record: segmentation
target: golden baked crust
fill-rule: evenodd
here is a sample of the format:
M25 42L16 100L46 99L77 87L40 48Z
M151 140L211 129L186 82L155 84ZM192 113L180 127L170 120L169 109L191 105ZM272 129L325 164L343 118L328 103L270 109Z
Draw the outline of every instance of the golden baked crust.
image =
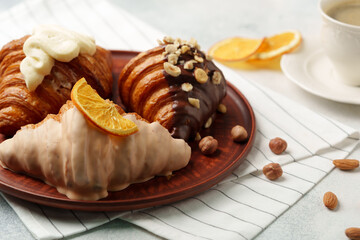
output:
M199 130L203 127L207 120L214 115L216 109L226 94L226 83L223 75L220 70L216 67L212 61L207 60L205 54L196 47L190 47L188 44L189 51L178 55L176 58L175 68L182 73L179 75L172 75L166 71L164 66L170 62L169 58L170 54L166 52L169 44L163 44L140 54L131 60L123 69L118 79L119 94L128 111L134 111L144 118L151 122L156 121L169 130L173 137L180 138L187 140L194 137ZM196 80L195 73L197 69L201 69L200 71L209 79L205 81ZM200 107L198 108L192 104L190 98L194 99L199 102ZM181 87L184 83L190 85L191 90L186 91ZM218 82L214 83L213 79L215 75L222 80ZM193 61L192 68L185 67L186 63ZM185 44L181 43L177 45L178 52Z
M86 54L82 54L68 63L56 61L52 69L50 74L45 77L42 83L34 92L30 92L27 88L24 79L24 77L20 71L20 64L25 55L23 51L23 44L29 36L25 36L21 38L10 42L3 47L0 52L0 133L10 136L23 126L32 123L37 123L43 119L49 114L56 114L64 103L70 99L70 94L72 87L80 78L85 77L88 83L104 98L110 97L112 86L111 55L109 51L97 46L96 53L92 56Z

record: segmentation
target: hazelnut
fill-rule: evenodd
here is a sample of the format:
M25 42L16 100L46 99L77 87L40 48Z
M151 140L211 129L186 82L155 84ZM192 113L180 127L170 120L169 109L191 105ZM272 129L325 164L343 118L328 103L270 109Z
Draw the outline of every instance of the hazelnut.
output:
M248 134L246 130L243 126L237 125L231 129L231 136L233 140L233 141L237 142L241 142L246 140L248 138Z
M172 53L168 55L168 62L174 65L177 64L178 58L178 56L176 54Z
M272 163L265 165L263 168L263 174L270 180L275 180L282 176L283 172L282 168L281 168L280 164L276 163Z
M170 75L174 77L178 77L181 73L181 69L178 67L168 62L165 62L163 65L165 71Z
M199 132L197 132L195 137L195 141L200 141L201 140L201 136Z
M206 72L202 69L200 68L196 68L194 72L195 78L199 83L203 84L207 82L208 80L208 76Z
M219 71L215 71L212 77L212 80L213 84L218 85L221 83L222 77L221 73Z
M278 155L285 151L287 147L287 142L281 138L277 137L275 138L270 140L269 144L269 148L270 148L272 152Z
M217 108L217 112L218 111L221 113L226 113L227 111L227 109L225 105L223 104L219 104Z
M193 64L197 62L194 60L190 60L186 62L185 61L184 68L184 69L189 70L191 70L195 67L194 66Z
M169 44L170 43L174 43L174 39L170 36L165 36L163 39L164 43Z
M204 128L209 128L211 126L212 122L212 118L210 117L206 122L204 126Z
M213 60L213 57L210 55L206 54L206 60L211 61Z
M201 63L205 60L203 58L197 55L194 56L195 61L199 62L200 63Z
M192 90L193 88L192 84L188 83L183 83L181 86L182 90L186 92L188 92Z
M188 100L189 103L193 106L199 109L200 109L200 100L196 98L193 98L189 97Z
M186 45L183 45L181 48L181 53L184 54L188 52L189 50L190 52L190 47Z
M201 140L199 143L199 147L201 151L204 155L209 155L214 153L217 149L218 145L218 141L211 136L207 136L202 139Z
M168 44L165 48L165 52L168 53L175 53L177 49L177 46L173 44Z

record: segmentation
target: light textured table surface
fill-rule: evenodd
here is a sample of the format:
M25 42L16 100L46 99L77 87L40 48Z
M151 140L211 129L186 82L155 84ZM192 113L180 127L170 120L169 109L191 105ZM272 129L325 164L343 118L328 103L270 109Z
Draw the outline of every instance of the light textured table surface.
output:
M316 0L229 0L225 1L205 0L162 1L158 0L139 1L127 0L110 0L115 4L168 35L189 39L193 37L197 39L203 49L207 49L214 43L224 38L233 36L254 37L267 36L290 29L298 29L306 39L318 38L321 21ZM349 172L342 172L335 169L298 202L266 229L256 237L256 240L283 239L347 239L343 231L348 227L360 227L360 170ZM242 71L238 70L239 74L250 80L272 89L320 113L333 118L356 129L360 130L360 105L355 105L338 103L317 97L303 90L287 79L281 71L268 70ZM80 235L74 236L68 239L157 239L159 238L146 231L120 220L116 220ZM34 239L8 204L0 196L0 239ZM322 204L323 193L331 191L337 194L340 204L336 211L328 211ZM0 11L4 11L20 2L1 0L0 5ZM353 153L352 157L360 159L360 149Z

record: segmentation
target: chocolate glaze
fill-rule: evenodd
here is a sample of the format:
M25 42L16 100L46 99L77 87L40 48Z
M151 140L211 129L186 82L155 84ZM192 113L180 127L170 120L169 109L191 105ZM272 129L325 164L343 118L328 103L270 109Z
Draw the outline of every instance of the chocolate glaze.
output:
M214 117L216 109L226 94L226 83L223 75L213 62L206 60L205 54L197 49L193 48L185 54L181 54L176 65L181 69L181 73L178 77L174 77L168 74L164 69L163 64L168 61L167 55L163 56L166 46L165 44L139 54L126 65L120 74L118 84L119 94L128 111L135 111L144 118L151 122L156 121L169 130L173 137L188 140L195 137L196 134L210 117ZM196 68L203 68L209 77L207 83L201 84L194 78L194 72ZM201 63L194 63L194 68L191 70L184 69L184 62L194 59L194 53L205 60ZM217 85L212 83L212 77L215 71L219 71L222 77L221 83ZM191 105L188 100L189 97L199 99L200 103L200 109ZM190 83L194 88L189 92L182 91L181 85L184 83Z
M184 64L175 65L181 68L181 75L175 78L164 71L164 75L170 88L169 92L173 101L172 107L175 113L171 119L171 122L166 125L170 125L169 131L173 137L188 140L195 137L196 134L210 117L212 117L221 101L226 96L226 82L222 73L215 65L212 61L206 60L205 54L202 52L197 50L197 55L202 57L204 59L203 63L194 63L194 68L191 70L184 69ZM201 68L206 71L209 77L207 82L202 84L197 81L194 76L194 72L196 68ZM215 71L219 71L222 76L221 84L216 85L212 83L212 77ZM183 59L185 62L194 58L192 53L196 49L192 49L190 53L180 55L178 62L179 64ZM200 109L193 106L188 102L188 97L199 99L200 101ZM182 83L190 83L193 87L192 91L186 92L181 89Z

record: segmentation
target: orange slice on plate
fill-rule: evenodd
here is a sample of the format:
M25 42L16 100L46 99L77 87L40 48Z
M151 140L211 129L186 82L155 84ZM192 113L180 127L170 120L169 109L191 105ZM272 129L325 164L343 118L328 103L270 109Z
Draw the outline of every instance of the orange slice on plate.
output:
M216 60L223 62L228 62L245 61L251 57L261 49L264 44L265 38L259 39L253 39L247 38L236 37L232 38L225 39L217 43L210 48L207 54L211 56Z
M294 50L299 46L302 40L301 35L298 31L293 30L285 32L266 38L265 42L264 47L257 52L254 56L254 59L259 60L264 60L273 59L286 53L292 52ZM252 60L251 58L250 61Z
M86 82L85 78L82 78L75 84L71 92L71 99L76 107L84 116L87 120L107 133L119 136L127 136L132 134L138 131L137 125L133 122L121 116L119 108L116 104L109 100L105 100L99 96L97 92Z

